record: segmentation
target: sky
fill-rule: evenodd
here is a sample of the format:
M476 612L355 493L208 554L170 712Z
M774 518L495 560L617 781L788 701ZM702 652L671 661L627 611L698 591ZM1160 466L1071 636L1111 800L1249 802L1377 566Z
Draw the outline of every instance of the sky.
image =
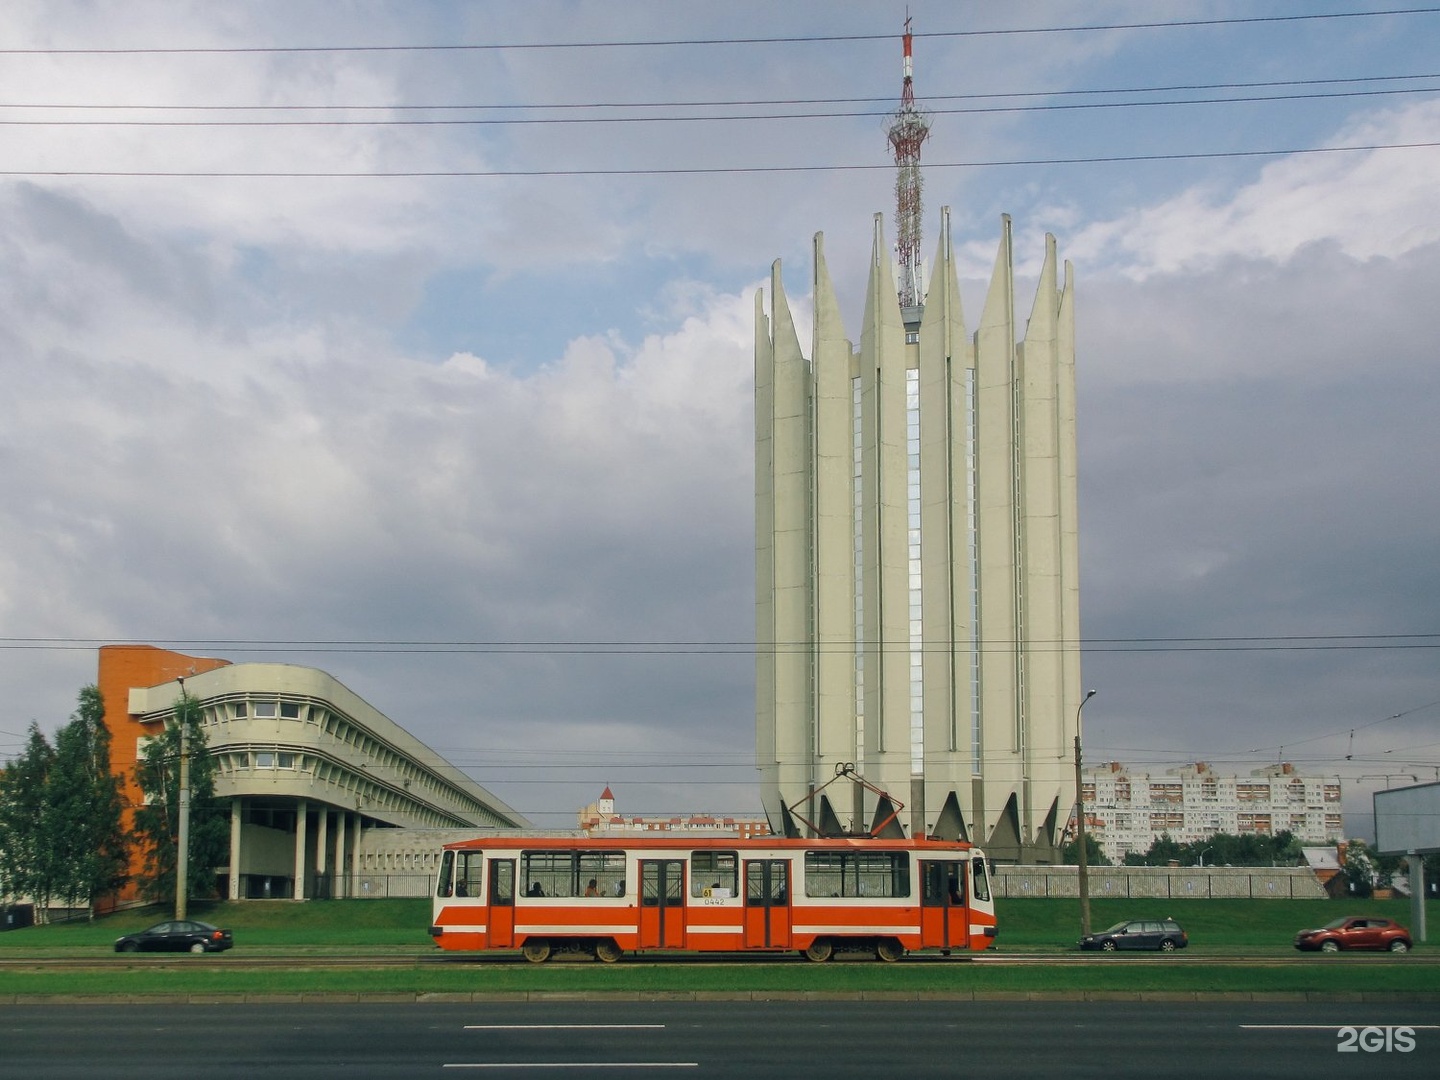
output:
M1282 761L1343 780L1348 832L1366 836L1373 790L1440 778L1440 370L1434 313L1440 276L1440 7L1345 0L902 2L343 0L8 0L0 18L0 759L18 752L29 723L53 732L95 676L98 645L138 641L231 660L294 663L326 670L540 826L563 827L608 784L622 813L760 812L754 757L753 301L777 257L797 315L807 309L811 237L821 231L849 332L858 339L873 213L893 217L894 172L884 128L900 94L902 24L913 17L916 97L934 122L923 152L925 252L950 206L967 312L978 316L1004 213L1015 220L1019 315L1027 313L1047 231L1076 269L1081 534L1085 757L1156 771L1203 759L1240 773Z

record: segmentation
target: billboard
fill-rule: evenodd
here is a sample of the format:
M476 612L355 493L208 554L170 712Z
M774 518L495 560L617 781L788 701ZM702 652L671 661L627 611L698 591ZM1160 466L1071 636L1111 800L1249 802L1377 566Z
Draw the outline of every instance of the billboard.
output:
M1407 852L1431 853L1440 852L1440 783L1429 783L1416 786L1375 792L1373 796L1377 849L1381 854L1403 854Z

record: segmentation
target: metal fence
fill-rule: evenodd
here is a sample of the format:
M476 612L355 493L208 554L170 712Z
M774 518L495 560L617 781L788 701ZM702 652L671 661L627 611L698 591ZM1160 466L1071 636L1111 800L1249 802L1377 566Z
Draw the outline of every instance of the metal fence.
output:
M1091 898L1196 899L1244 898L1249 899L1326 899L1326 893L1315 873L1304 867L1122 867L1105 866L1088 869L1088 892ZM996 894L1004 898L1079 897L1077 866L1039 866L999 865L992 868Z
M359 874L349 882L348 898L417 898L431 896L434 878L428 874L372 874Z

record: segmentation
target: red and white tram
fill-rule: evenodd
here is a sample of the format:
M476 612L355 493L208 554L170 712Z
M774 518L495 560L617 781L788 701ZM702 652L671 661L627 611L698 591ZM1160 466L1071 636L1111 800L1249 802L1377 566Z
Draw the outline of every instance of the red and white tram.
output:
M460 951L519 950L537 964L560 952L584 952L611 963L627 952L668 951L777 952L796 949L815 962L839 952L864 951L889 962L909 951L976 952L992 945L996 922L985 857L968 843L919 838L853 837L818 839L659 836L655 837L536 836L500 834L445 846L429 930L441 949Z

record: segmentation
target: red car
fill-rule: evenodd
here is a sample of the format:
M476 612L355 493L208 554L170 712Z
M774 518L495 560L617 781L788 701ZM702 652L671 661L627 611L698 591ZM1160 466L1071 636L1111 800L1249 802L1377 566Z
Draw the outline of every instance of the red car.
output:
M1409 931L1403 926L1387 918L1351 916L1335 920L1318 929L1301 930L1294 939L1295 948L1305 951L1337 952L1343 950L1374 950L1401 953L1408 952L1413 944Z

